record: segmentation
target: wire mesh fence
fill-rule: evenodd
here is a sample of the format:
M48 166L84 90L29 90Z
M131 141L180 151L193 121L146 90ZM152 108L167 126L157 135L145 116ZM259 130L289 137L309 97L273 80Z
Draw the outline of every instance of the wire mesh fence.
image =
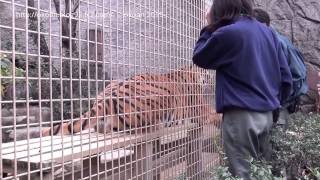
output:
M203 0L46 0L0 0L0 105L1 109L0 140L0 174L2 179L67 179L145 179L210 179L206 171L219 163L216 146L218 142L220 117L214 111L214 73L193 66L191 62L193 47L205 22L205 15L208 2Z

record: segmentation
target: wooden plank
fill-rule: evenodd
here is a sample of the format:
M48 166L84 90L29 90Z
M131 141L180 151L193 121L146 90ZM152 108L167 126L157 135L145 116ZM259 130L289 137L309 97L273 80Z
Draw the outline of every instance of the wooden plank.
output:
M188 148L187 159L187 178L191 180L197 180L202 179L202 140L201 136L202 132L202 127L196 127L188 132L188 139L187 144Z
M183 176L186 168L186 162L181 162L183 163L177 164L168 169L166 169L160 173L161 177L158 179L156 180L188 180L187 178ZM197 179L200 180L204 180L202 179Z
M221 136L221 130L218 128L213 124L209 124L203 127L203 131L202 136L201 134L203 145L202 143L203 148L203 152L214 153L215 153L218 151L217 146L221 143L219 136Z
M40 150L40 148L43 154L47 153L51 153L51 150L54 149L55 151L62 150L62 143L64 149L71 148L79 146L83 146L81 145L91 143L96 143L97 141L106 140L111 140L112 136L111 135L107 135L105 136L101 134L94 133L90 135L88 134L77 135L71 136L53 136L51 141L51 137L46 137L34 139L30 139L30 143L26 140L21 141L17 141L17 143L16 147L14 147L14 143L9 143L3 144L3 148L4 147L2 151L4 155L12 155L15 153L17 157L20 154L26 154L26 151L30 153L31 155L35 154L39 154ZM118 137L120 138L124 137L124 134L120 135L114 135L114 137Z
M183 130L170 134L160 137L160 143L162 144L166 144L176 141L180 139L186 138L187 136L187 129L183 129Z
M60 139L56 139L56 144L49 146L41 147L33 149L29 151L29 158L27 157L28 151L20 151L15 153L13 148L11 151L12 153L3 153L3 159L14 159L14 156L20 161L28 162L33 163L44 162L53 160L58 163L62 163L62 157L64 157L65 161L69 161L76 158L81 158L81 151L85 157L86 156L90 155L89 151L91 150L92 154L96 154L102 151L105 146L107 150L111 150L111 145L120 144L125 144L126 140L125 138L121 137L115 139L111 139L105 140L103 136L98 136L97 137L95 133L91 138L84 137L84 139L77 139L76 141L72 141L68 139L68 141L64 141ZM72 155L72 159L71 158Z
M136 134L132 135L122 134L105 135L96 133L70 136L59 136L38 138L29 140L29 144L27 140L25 140L16 142L16 147L14 147L14 143L8 143L2 144L2 158L6 165L10 165L16 159L19 163L26 164L29 162L31 167L40 167L40 163L45 167L50 167L52 162L57 163L61 163L65 162L103 152L125 147L133 143L138 144L145 141L149 141L155 138L178 131L180 131L186 128L190 128L196 126L193 124L177 127L165 128L149 134Z
M153 179L153 175L152 171L153 167L152 164L153 166L153 143L151 142L146 144L145 155L143 162L143 167L144 173L145 173L143 177L145 178L143 179L151 179L149 180Z
M87 159L82 162L83 169L78 169L73 172L75 173L69 172L65 172L64 177L60 176L55 176L54 179L57 180L63 180L61 179L67 180L72 179L73 176L75 180L76 179L81 179L81 174L83 174L83 178L87 179L96 180L98 179L98 173L100 174L99 177L100 180L103 179L112 180L110 179L117 180L126 180L131 178L131 173L132 169L130 168L130 164L124 164L129 161L129 158L121 158L116 160L112 162L109 162L105 164L99 165L99 169L98 171L97 161L97 157L92 157L91 160Z
M28 151L22 148L27 148L27 144L24 145L26 146L20 146L16 148L13 147L9 149L9 148L3 150L3 153L4 157L9 158L14 156L15 155L17 159L22 159L26 157L28 152L31 157L42 154L45 161L49 159L45 159L45 155L52 152L54 153L58 151L66 150L79 147L82 145L85 145L90 143L93 144L103 139L103 137L91 136L91 138L87 138L86 136L81 136L84 138L78 137L74 137L73 141L70 137L61 139L58 138L54 139L53 144L52 141L41 142L40 144L40 138L39 140L36 147L33 147Z
M71 136L64 135L66 136L49 136L38 138L29 139L29 145L35 148L39 147L40 146L39 141L40 139L43 142L49 142L50 146L52 137L54 141L58 139L62 139L63 138L67 140L71 138ZM27 144L28 144L28 140L19 140L21 141L16 141L16 147L23 146L25 148L24 146ZM8 142L10 143L5 143L3 144L3 148L12 148L14 146L14 142ZM78 136L83 135L87 135L90 133L87 131L83 131L82 134L79 134L79 133L72 136L76 139ZM108 135L107 136L108 138Z
M135 155L133 156L137 159L135 159L134 170L135 177L132 179L137 180L151 180L153 179L153 175L152 171L153 167L152 165L153 161L152 159L153 151L153 143L151 142L147 143L144 143L140 145L136 146L135 151Z
M162 171L166 169L170 168L185 161L186 157L187 151L185 147L180 147L182 148L177 149L159 157L153 164L153 167L157 169L161 168L161 172ZM169 162L171 163L168 163Z
M115 150L101 153L100 158L100 163L104 164L105 163L113 161L113 160L123 158L134 154L134 151L132 150L124 149L120 148L120 149Z

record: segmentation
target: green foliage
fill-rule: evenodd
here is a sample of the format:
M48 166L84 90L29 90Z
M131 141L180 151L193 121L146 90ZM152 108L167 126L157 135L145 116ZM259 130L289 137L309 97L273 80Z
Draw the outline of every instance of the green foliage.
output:
M304 179L319 179L320 155L320 116L316 114L304 114L298 113L291 116L288 131L284 132L278 128L274 130L273 135L273 144L275 151L273 159L274 174L279 174L280 169L286 169L286 173L287 177L293 178Z
M282 177L274 177L274 175L272 173L272 166L266 162L260 161L255 161L252 159L250 160L249 160L251 168L251 172L250 174L252 178L252 179L263 180L281 180L284 178ZM216 168L211 172L212 176L211 179L214 180L218 179L221 180L241 180L241 178L233 177L226 166L220 166Z
M181 175L173 179L176 180L186 180L187 178L187 177L186 173L182 173Z
M289 127L287 131L285 131L280 127L274 127L272 134L272 143L274 151L272 161L268 163L266 162L256 161L250 160L251 168L251 175L253 179L262 180L282 180L285 176L287 179L310 180L320 180L320 115L316 114L306 114L298 113L291 116L289 122ZM223 166L224 162L221 163L223 164L211 171L212 179L231 180L238 180L238 178L234 178L229 172L227 167ZM224 161L227 159L223 158Z
M8 59L7 55L3 54L0 53L0 76L6 78L1 78L0 90L1 96L3 96L7 86L11 83L12 83L12 77L14 73L13 72L13 66L12 62ZM25 76L25 72L23 69L15 67L14 72L15 70L15 76L18 77L23 77Z
M309 169L311 173L312 176L319 180L320 178L320 168L316 168L314 169Z
M220 180L240 180L240 178L234 177L232 175L229 171L227 167L223 166L220 166L216 168L211 171L211 175L213 175L209 178L213 180L219 179Z
M281 176L282 177L275 177L272 172L272 167L268 162L260 161L254 161L252 160L250 161L251 165L251 176L253 179L264 180L280 180L285 179Z

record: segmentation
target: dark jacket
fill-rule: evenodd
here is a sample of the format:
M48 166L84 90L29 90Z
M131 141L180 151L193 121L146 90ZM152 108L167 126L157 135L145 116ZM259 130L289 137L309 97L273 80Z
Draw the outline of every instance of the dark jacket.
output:
M196 65L206 69L216 69L216 104L217 112L221 113L230 108L241 108L261 112L272 111L280 107L281 101L284 101L290 94L292 83L292 77L286 59L280 46L280 43L273 31L266 26L253 19L246 17L241 17L230 25L225 26L212 33L211 33L204 28L196 45L194 50L193 61Z

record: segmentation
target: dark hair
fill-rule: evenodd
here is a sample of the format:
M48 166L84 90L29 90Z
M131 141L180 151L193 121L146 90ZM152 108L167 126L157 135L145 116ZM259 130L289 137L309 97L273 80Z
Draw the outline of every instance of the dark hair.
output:
M254 8L253 15L259 22L267 24L267 26L271 26L270 25L271 20L269 15L266 11L262 9L256 8L255 10Z
M252 0L214 0L213 4L211 8L211 19L213 24L212 24L208 26L212 32L223 26L230 24L240 17L241 15L245 15L251 17L253 14L253 5Z

